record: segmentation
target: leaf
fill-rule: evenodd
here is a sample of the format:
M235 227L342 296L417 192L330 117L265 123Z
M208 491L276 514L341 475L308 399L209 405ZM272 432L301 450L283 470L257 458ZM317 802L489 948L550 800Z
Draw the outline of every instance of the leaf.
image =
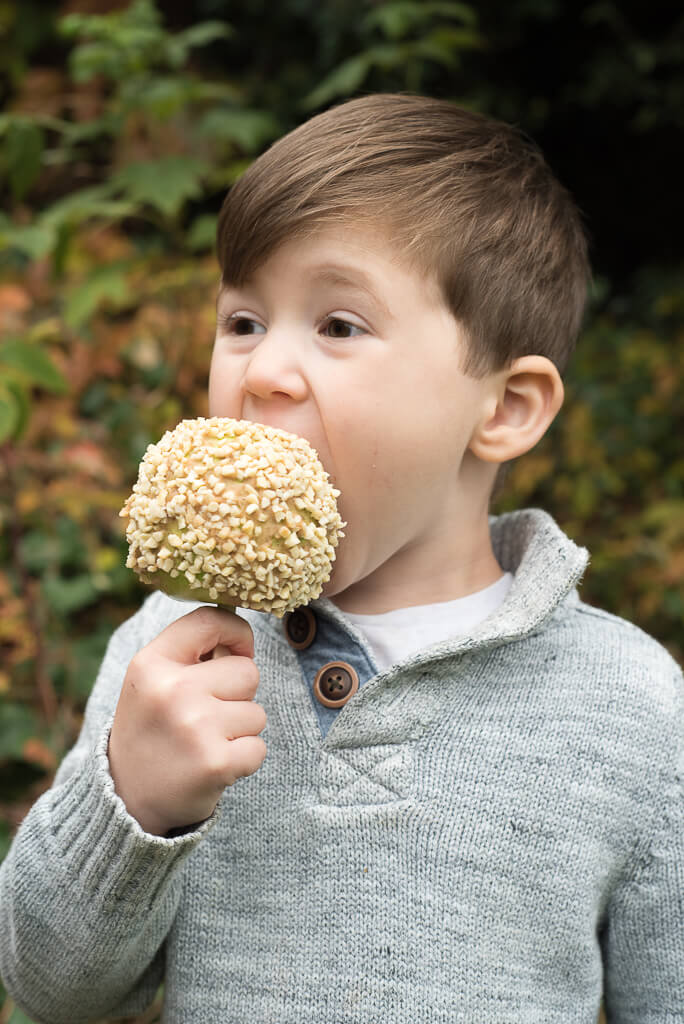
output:
M139 203L152 205L165 215L171 217L176 215L185 201L191 198L197 198L202 194L201 179L206 170L205 162L195 157L183 156L170 156L154 160L132 163L118 172L112 179L112 185L118 190L122 190L128 199Z
M80 328L104 302L110 303L116 308L121 308L129 303L131 296L127 273L129 267L129 263L116 263L98 267L89 274L85 281L76 287L67 297L64 308L64 319L69 326L75 329Z
M27 118L17 118L12 121L6 134L2 149L2 161L6 167L9 184L15 200L21 200L35 182L40 172L44 145L44 133L40 127Z
M54 771L57 766L55 754L43 741L34 736L26 740L22 747L22 757L24 761L37 766L47 771Z
M23 760L23 750L25 744L40 732L38 717L34 711L22 704L2 700L0 704L0 760L16 759Z
M41 219L41 225L55 230L66 224L77 225L92 218L120 219L135 212L135 207L132 203L112 198L113 186L111 181L105 184L82 189L55 202L46 210Z
M323 106L338 96L346 96L356 91L365 79L371 65L371 61L367 53L362 53L345 61L332 72L313 90L300 102L300 107L304 112Z
M481 40L478 34L465 30L446 28L441 28L434 31L416 43L413 52L424 59L432 60L447 67L458 66L461 50L478 48L481 44Z
M48 254L52 249L56 240L56 233L48 224L40 224L21 226L14 226L8 223L0 226L0 250L4 249L8 250L15 249L34 260L39 260Z
M225 141L236 142L240 147L248 152L255 152L261 149L264 144L278 137L281 131L281 125L273 115L265 111L213 108L199 121L198 134L203 137Z
M396 41L409 35L411 31L437 18L450 18L458 20L468 25L475 25L476 15L472 8L465 4L445 2L421 3L408 0L398 0L398 2L381 4L362 19L362 28L368 30L378 27L387 38Z
M362 21L362 27L366 30L378 27L386 37L394 40L398 40L405 36L413 27L425 17L421 10L421 4L413 2L398 2L382 4L367 14Z
M189 28L177 34L175 38L184 46L188 48L194 48L204 46L220 38L229 38L235 35L234 29L225 23L214 20L200 23Z
M43 592L48 604L53 612L63 617L71 614L91 604L98 598L99 594L91 579L90 575L82 574L71 578L67 578L56 576L45 578L43 585Z
M9 1020L8 1024L35 1024L35 1020L25 1015L19 1007L15 1007L13 1012Z
M29 396L27 388L18 380L10 379L5 382L5 386L14 399L18 410L18 416L13 431L13 436L15 440L21 439L24 435L30 421L31 407L31 400Z
M217 217L210 214L204 214L194 220L189 230L187 237L187 244L191 251L196 251L212 249L216 241L217 223Z
M192 102L194 89L191 81L181 76L161 76L145 82L142 88L137 80L133 80L124 88L123 95L138 109L143 107L148 112L162 119L167 119L186 107Z
M9 850L11 839L10 828L6 821L0 820L0 863L5 857ZM4 990L0 987L0 995L2 995Z
M26 311L32 305L32 301L31 297L26 289L16 284L7 283L0 286L0 316L7 314L20 314Z
M61 373L54 365L43 349L33 343L25 341L20 338L14 338L0 344L0 363L17 371L29 382L50 391L65 394L68 389L67 383Z
M13 437L18 427L20 419L20 410L16 399L12 393L3 382L0 382L0 443L4 442Z

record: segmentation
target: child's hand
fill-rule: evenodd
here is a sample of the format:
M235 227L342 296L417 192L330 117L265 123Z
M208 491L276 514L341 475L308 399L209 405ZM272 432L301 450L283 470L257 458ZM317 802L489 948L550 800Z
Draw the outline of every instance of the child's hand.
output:
M253 701L260 677L253 656L253 633L248 623L233 613L203 606L174 622L132 659L125 677L109 740L110 769L115 788L130 813L148 833L164 835L171 829L197 824L211 815L224 788L261 767L267 749L259 735L266 723L265 711Z

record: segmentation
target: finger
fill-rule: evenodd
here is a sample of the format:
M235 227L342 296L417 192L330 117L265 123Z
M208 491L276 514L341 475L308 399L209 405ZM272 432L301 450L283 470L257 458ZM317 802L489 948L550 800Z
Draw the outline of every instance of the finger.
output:
M258 704L252 701L228 702L223 701L218 711L219 719L217 723L224 737L229 740L234 740L242 737L255 736L262 732L266 724L266 715L264 709Z
M265 759L267 750L266 745L260 736L245 736L230 741L230 773L236 778L248 776L256 772Z
M162 631L156 639L148 646L155 654L189 665L199 661L202 656L208 654L218 645L227 648L231 654L252 658L254 654L254 639L250 624L244 619L231 611L208 606L203 606L177 620Z
M256 694L259 682L259 671L253 659L234 655L197 663L184 670L182 678L185 684L209 694L219 699L228 701L241 700L252 700Z
M214 649L212 653L212 658L216 659L228 656L233 653L228 647L222 644L218 644Z

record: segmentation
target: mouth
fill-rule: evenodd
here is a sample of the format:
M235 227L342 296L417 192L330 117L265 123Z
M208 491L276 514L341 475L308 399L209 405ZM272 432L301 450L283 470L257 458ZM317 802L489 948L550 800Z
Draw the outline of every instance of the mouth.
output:
M321 443L317 432L310 431L303 425L292 421L292 417L280 415L252 417L246 415L241 418L248 421L287 432L306 441L313 449L326 472L332 485L337 488L337 476L332 465L332 461L327 444Z

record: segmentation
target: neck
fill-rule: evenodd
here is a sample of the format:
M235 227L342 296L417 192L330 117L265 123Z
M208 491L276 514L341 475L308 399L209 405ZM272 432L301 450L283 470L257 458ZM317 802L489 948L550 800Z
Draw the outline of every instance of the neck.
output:
M370 574L331 598L340 611L362 614L379 614L399 608L442 602L464 597L483 589L497 581L504 574L492 550L487 511L466 527L465 523L456 521L458 526L452 521L439 530L431 530L429 536L416 539L401 549Z

